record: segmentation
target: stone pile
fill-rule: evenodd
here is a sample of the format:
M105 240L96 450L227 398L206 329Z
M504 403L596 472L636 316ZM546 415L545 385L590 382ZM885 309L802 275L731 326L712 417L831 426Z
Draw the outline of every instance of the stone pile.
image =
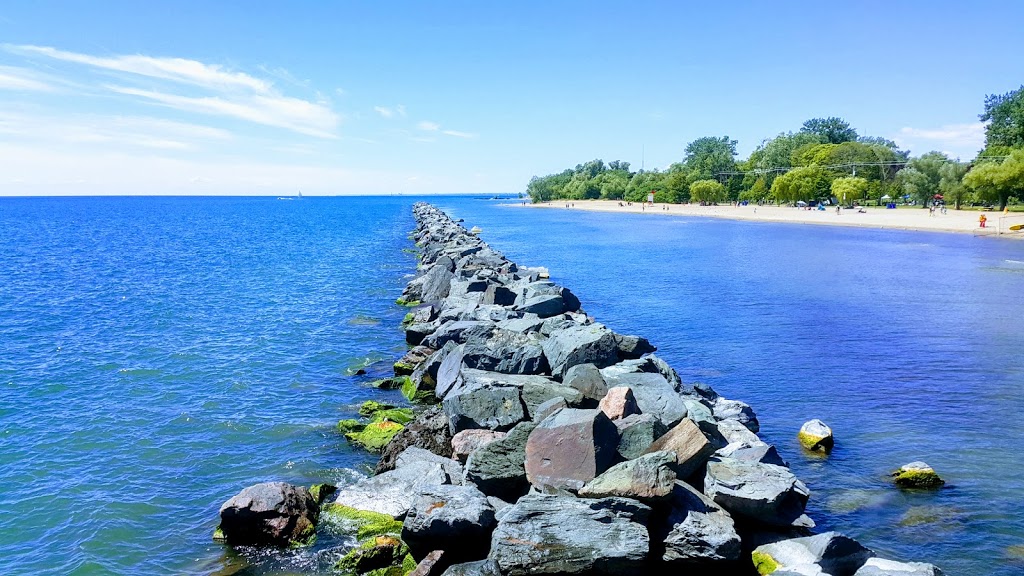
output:
M589 317L572 291L549 280L545 270L518 266L436 208L422 202L414 206L420 266L398 302L411 307L405 323L410 352L396 364L406 398L437 403L421 412L387 443L374 476L338 490L336 500L322 509L325 518L354 519L365 542L343 566L347 572L406 575L417 562L416 574L476 575L575 574L798 574L942 574L930 565L877 561L872 552L839 533L812 534L813 522L803 513L810 493L772 446L758 438L758 421L750 405L721 397L704 384L685 384L644 337L620 334ZM390 566L362 562L355 560L381 557L395 559Z

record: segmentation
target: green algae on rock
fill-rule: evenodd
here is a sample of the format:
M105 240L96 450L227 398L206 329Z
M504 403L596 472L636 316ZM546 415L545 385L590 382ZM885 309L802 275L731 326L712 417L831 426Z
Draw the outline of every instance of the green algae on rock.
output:
M798 439L803 448L809 451L817 451L828 453L832 450L834 443L833 433L830 427L820 420L814 419L803 424L798 434Z
M387 390L393 390L402 388L406 383L409 376L403 375L401 376L397 376L375 380L370 383L371 387Z
M752 561L756 570L759 575L764 576L775 572L779 566L777 562L768 554L761 552L754 551L752 554Z
M393 366L394 373L399 376L407 376L412 374L415 370L416 366L413 364L406 362L400 360L395 362Z
M330 484L322 483L324 484L315 484L310 487L309 491L318 504L322 505L326 498L337 491L337 486Z
M372 417L377 412L384 410L388 410L396 408L394 405L372 400L367 400L360 405L358 412L361 416L368 417Z
M354 533L357 540L361 540L382 535L400 535L404 522L395 519L390 515L369 511L360 510L338 503L332 503L325 506L321 513L321 521L337 526L341 530Z
M378 422L372 422L366 425L363 430L356 432L352 432L345 434L346 439L355 444L371 452L380 453L384 448L397 433L404 429L404 425L391 421L386 420Z
M409 401L414 403L427 404L436 403L437 399L432 389L421 389L414 379L408 378L401 388L402 395Z
M408 307L413 307L418 306L421 302L417 300L406 300L400 297L395 301L397 305Z
M408 554L408 550L404 543L397 537L389 535L383 535L368 539L342 557L335 566L338 570L349 573L364 574L373 570L385 569L396 566L401 568L405 558Z
M395 409L381 410L374 413L371 418L371 422L381 422L386 421L395 422L403 425L412 421L416 417L411 408L393 408Z
M337 431L343 434L346 434L350 432L357 432L361 431L365 428L365 424L355 419L344 419L339 421L336 427Z
M893 480L897 486L902 488L923 489L935 489L941 487L945 483L929 465L921 461L917 461L905 465L892 473Z

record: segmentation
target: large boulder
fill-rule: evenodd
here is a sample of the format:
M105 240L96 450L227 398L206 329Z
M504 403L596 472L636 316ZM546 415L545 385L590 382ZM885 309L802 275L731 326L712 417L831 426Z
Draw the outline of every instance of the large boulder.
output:
M868 559L862 567L858 569L854 576L943 576L944 573L937 567L931 564L926 563L912 562L906 563L883 559L875 557Z
M775 567L778 571L787 570L798 573L813 572L817 568L825 574L833 576L853 576L875 553L866 548L853 539L835 532L828 532L817 535L783 540L759 546L751 554L756 567Z
M834 445L834 439L832 429L819 419L813 419L804 423L801 427L798 433L798 439L801 445L806 449L812 451L830 452Z
M465 467L465 481L476 485L483 493L509 501L513 501L523 495L528 490L529 485L524 465L527 441L536 424L529 422L524 422L517 425L502 438L489 443L472 452L468 457Z
M562 379L563 384L578 390L583 397L584 401L591 404L583 407L595 407L599 402L607 394L608 386L603 377L600 370L593 364L586 363L572 366L565 373Z
M315 534L315 528L319 518L319 504L306 488L282 482L268 482L247 487L224 503L220 509L220 525L215 533L215 538L224 540L231 545L268 545L283 546L308 543Z
M444 357L438 366L435 389L435 397L442 401L451 391L460 387L463 382L462 372L465 347L464 345L455 345L454 342L448 342L442 350L447 348L448 352ZM448 347L449 344L455 347Z
M579 490L579 496L588 498L621 497L631 498L650 503L668 498L672 493L677 477L670 465L675 463L675 455L670 452L655 452L613 466L590 481Z
M688 410L683 398L674 385L658 372L625 372L619 365L602 369L601 374L609 387L627 387L631 389L640 412L644 414L652 414L668 427L673 427L688 415Z
M453 484L461 484L464 473L464 469L460 462L452 458L437 455L423 448L413 446L408 448L399 455L396 461L395 469L399 469L420 462L424 462L440 465Z
M646 338L630 335L623 335L615 333L615 336L619 357L625 359L638 359L644 355L655 352L658 349L650 343Z
M782 458L774 446L765 443L758 440L754 442L733 442L720 449L715 452L715 457L759 462L781 466L788 467L788 463Z
M452 449L454 458L455 458L464 464L471 453L479 448L505 437L506 433L504 432L480 429L468 429L459 432L452 437Z
M483 493L471 486L436 486L421 491L414 499L403 524L402 539L408 545L410 552L416 560L421 560L431 551L442 550L447 563L477 560L486 558L492 532L496 525L495 511Z
M553 413L541 422L530 435L526 447L525 469L530 483L537 488L547 487L567 489L574 491L579 490L584 484L609 468L615 460L618 441L618 434L614 424L599 410L567 409Z
M669 429L651 414L635 414L614 422L619 433L619 439L617 450L620 459L629 460L639 457L659 438L666 434Z
M410 378L414 385L417 391L432 391L436 388L439 369L445 358L458 346L453 342L449 342L441 349L434 352L425 360L417 365Z
M488 384L473 386L465 386L448 394L443 401L443 408L448 417L450 430L453 435L462 430L478 428L494 430L506 430L527 418L522 401L520 389L516 387Z
M434 332L423 340L423 344L435 349L441 349L449 340L461 345L467 342L484 341L490 337L497 326L492 322L480 321L454 321L444 323Z
M671 505L663 531L665 535L662 539L664 546L663 561L687 565L702 565L721 562L729 562L738 560L741 553L741 541L735 529L734 522L730 515L706 496L698 492L684 482L675 482L671 496Z
M562 296L554 294L548 294L546 295L540 295L525 299L522 303L517 305L516 309L525 313L535 314L543 318L553 316L562 313L565 309L565 303Z
M385 514L397 519L404 518L416 495L427 487L450 484L451 480L441 464L423 461L419 461L378 475L372 476L339 490L335 503L359 510Z
M541 345L541 338L536 335L529 335L497 329L488 340L470 342L465 345L463 362L470 368L510 374L540 374L548 371L548 364Z
M652 443L644 452L649 453L666 450L676 454L676 462L674 468L679 478L686 479L700 469L714 452L714 448L700 429L692 420L685 419Z
M391 441L385 446L375 470L376 474L392 470L400 454L413 445L443 457L452 457L451 441L452 437L449 429L448 420L442 409L436 405L422 412L402 430L392 437Z
M446 264L451 263L451 259L446 257L442 257L439 262L429 268L426 273L422 276L422 283L420 296L419 300L426 302L433 302L438 301L448 296L450 289L450 284L453 277L452 271L448 268Z
M576 326L554 332L543 344L543 349L551 368L551 373L561 379L571 367L580 364L589 363L601 368L614 364L618 358L614 333L602 326L591 325L589 326Z
M550 400L557 399L563 400L567 406L573 407L581 405L582 396L578 390L547 378L539 377L534 377L529 380L524 379L522 389L522 396L524 404L531 418L540 421L537 417L539 407Z
M599 403L598 407L610 420L621 420L631 415L640 413L634 395L629 387L612 387Z
M521 576L537 574L573 575L577 574L612 575L643 574L650 544L646 523L651 511L648 507L633 500L614 498L594 500L552 495L532 494L522 498L505 512L492 536L490 558L496 561L502 574L508 576Z
M491 559L486 560L457 564L449 567L441 576L502 576L497 562Z
M759 431L759 423L753 409L747 404L741 401L735 400L728 400L720 397L715 399L712 405L714 416L716 420L736 420L755 433Z
M718 504L733 514L740 515L773 526L791 526L802 517L809 494L807 487L788 469L780 466L758 462L722 458L712 460L708 463L704 483L704 492Z

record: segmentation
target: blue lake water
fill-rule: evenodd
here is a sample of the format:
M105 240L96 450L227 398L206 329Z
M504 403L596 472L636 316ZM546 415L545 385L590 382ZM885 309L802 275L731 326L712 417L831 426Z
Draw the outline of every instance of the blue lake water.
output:
M100 198L0 199L0 574L325 573L346 542L323 533L314 549L242 556L210 541L220 504L246 485L271 479L302 483L349 481L375 459L351 449L331 428L365 398L396 398L396 393L371 390L354 370L384 371L406 348L398 325L405 311L393 304L415 264L406 235L413 226L410 197L277 199L260 198ZM937 562L949 575L1021 574L1024 539L1024 420L1024 243L960 235L736 222L655 215L622 215L527 209L467 198L439 197L431 201L484 230L483 238L521 264L548 266L554 279L575 291L588 312L617 331L647 336L686 380L704 380L722 394L752 403L762 422L762 437L776 445L813 492L808 511L822 529L841 529L888 558ZM927 460L949 483L937 493L903 493L888 485L886 474L904 462ZM796 430L809 418L821 418L834 428L838 443L828 459L806 455L795 441Z

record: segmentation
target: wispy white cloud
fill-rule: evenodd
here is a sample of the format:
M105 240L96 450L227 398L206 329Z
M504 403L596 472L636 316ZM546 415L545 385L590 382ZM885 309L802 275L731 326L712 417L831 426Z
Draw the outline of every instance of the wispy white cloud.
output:
M923 128L907 127L901 128L899 133L892 138L901 148L913 150L916 154L938 149L954 157L972 158L984 145L985 137L985 123L981 122L943 125L937 128Z
M456 137L470 139L476 138L476 135L471 133L453 130L443 130L442 133L446 135Z
M416 126L419 130L426 131L438 131L440 128L440 124L434 122L428 121L419 121Z
M213 141L222 142L233 138L232 133L221 129L148 117L78 115L61 116L0 112L0 134L6 135L7 140L22 143L34 143L47 146L76 145L102 145L121 149L137 147L166 150L189 150L201 148L204 143Z
M0 89L4 90L21 91L49 92L56 90L54 86L40 78L37 74L30 70L16 67L0 66Z
M376 106L373 108L376 113L385 118L402 117L406 117L406 109L404 105L398 105L393 107L383 106Z

